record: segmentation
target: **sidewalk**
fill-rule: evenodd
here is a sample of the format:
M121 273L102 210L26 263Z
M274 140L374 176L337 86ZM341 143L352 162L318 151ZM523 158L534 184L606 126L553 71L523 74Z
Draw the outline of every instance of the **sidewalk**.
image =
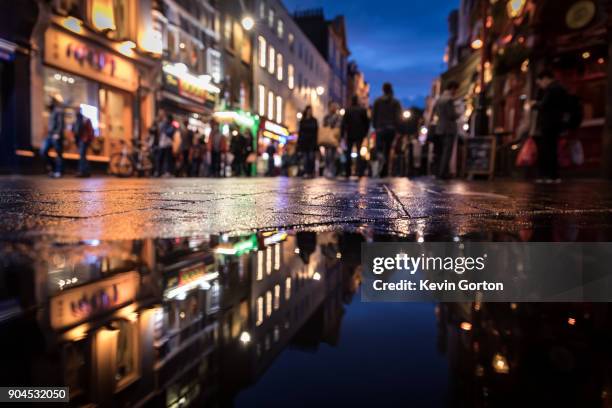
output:
M553 186L514 181L470 182L462 181L442 182L429 179L345 180L269 178L188 179L130 179L104 178L52 180L44 177L0 177L0 206L3 216L0 222L0 234L4 239L19 236L51 236L69 239L136 239L148 237L170 237L239 232L257 229L364 229L370 233L400 235L428 241L451 241L457 237L474 240L600 241L612 239L612 182L577 180Z

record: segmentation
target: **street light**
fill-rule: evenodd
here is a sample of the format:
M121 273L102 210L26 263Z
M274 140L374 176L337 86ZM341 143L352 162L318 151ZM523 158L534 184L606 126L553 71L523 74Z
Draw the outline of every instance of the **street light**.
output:
M410 119L412 115L412 112L409 110L405 110L403 113L403 118L406 119Z
M322 95L325 93L325 88L322 86L318 86L316 89L316 91L317 95L321 96Z
M248 16L244 16L241 22L241 23L243 27L246 31L249 31L253 29L255 23L253 18L251 16L247 15Z

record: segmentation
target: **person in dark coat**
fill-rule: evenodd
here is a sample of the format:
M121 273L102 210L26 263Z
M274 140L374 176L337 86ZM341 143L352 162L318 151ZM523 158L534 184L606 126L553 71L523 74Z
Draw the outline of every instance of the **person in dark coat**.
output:
M318 122L314 117L311 106L307 106L302 114L302 118L299 124L299 128L297 146L298 152L303 156L304 173L304 177L314 177L315 171L315 159L317 148Z
M394 98L392 85L386 82L383 86L383 95L376 100L373 107L372 119L373 125L376 131L376 149L378 157L383 156L384 160L380 176L385 177L388 175L390 154L392 145L401 119L401 114L402 110L400 102Z
M535 105L537 112L536 128L537 130L534 139L537 145L538 153L538 182L559 182L558 157L558 140L561 134L564 130L564 122L563 122L568 96L567 92L560 83L556 80L552 71L548 70L544 70L537 76L537 84L541 90L539 99Z
M184 120L182 128L180 132L181 137L180 150L180 160L181 166L178 173L179 176L190 176L191 164L189 158L190 152L193 145L194 136L194 132L189 128L189 120Z
M364 138L367 136L370 125L370 120L367 111L364 107L360 106L358 97L355 94L352 98L351 105L346 112L343 118L342 125L342 134L346 142L346 149L345 153L346 161L345 176L350 178L352 170L352 151L354 146L356 147L358 155Z
M48 107L49 111L48 129L47 136L41 148L40 152L41 156L45 158L49 171L49 176L55 178L61 177L63 172L63 149L65 122L65 113L58 99L52 98ZM56 157L55 161L50 157L49 152L52 148L56 153Z

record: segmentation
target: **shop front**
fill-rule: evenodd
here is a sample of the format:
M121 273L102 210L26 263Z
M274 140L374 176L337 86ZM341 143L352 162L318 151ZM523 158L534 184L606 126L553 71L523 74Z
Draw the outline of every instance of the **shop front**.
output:
M263 119L260 124L258 135L258 150L259 156L257 166L258 174L266 174L270 173L270 160L273 160L273 171L276 172L282 165L284 156L291 153L292 142L296 140L296 136L291 134L288 128L271 120Z
M202 135L207 135L209 131L209 122L213 112L220 89L212 83L210 75L197 75L189 71L186 65L182 63L173 63L165 61L162 67L162 89L159 96L158 107L173 115L175 120L182 125L186 120L189 124L190 128Z
M48 28L44 36L44 55L41 69L43 97L43 102L46 106L53 97L63 105L65 113L65 128L64 155L66 159L78 159L78 150L72 128L78 110L90 119L94 128L95 137L90 147L89 160L107 162L111 154L123 142L131 143L134 138L139 136L142 116L139 90L142 85L143 79L134 60L122 55L117 51L102 46L90 39L76 34L58 24ZM50 113L45 107L41 112L42 119L38 130L34 130L32 146L36 148L42 144L47 133L46 124Z

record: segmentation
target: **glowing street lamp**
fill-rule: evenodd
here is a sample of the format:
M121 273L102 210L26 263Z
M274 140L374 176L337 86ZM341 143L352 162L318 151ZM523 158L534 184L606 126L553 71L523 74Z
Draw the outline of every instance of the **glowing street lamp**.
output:
M254 20L251 16L247 15L248 16L244 16L241 21L242 27L247 31L248 31L252 30L255 24Z
M412 115L412 112L409 110L405 110L403 113L403 118L406 119L410 119Z
M322 86L318 86L316 89L316 91L317 95L321 96L322 95L325 93L325 88Z

